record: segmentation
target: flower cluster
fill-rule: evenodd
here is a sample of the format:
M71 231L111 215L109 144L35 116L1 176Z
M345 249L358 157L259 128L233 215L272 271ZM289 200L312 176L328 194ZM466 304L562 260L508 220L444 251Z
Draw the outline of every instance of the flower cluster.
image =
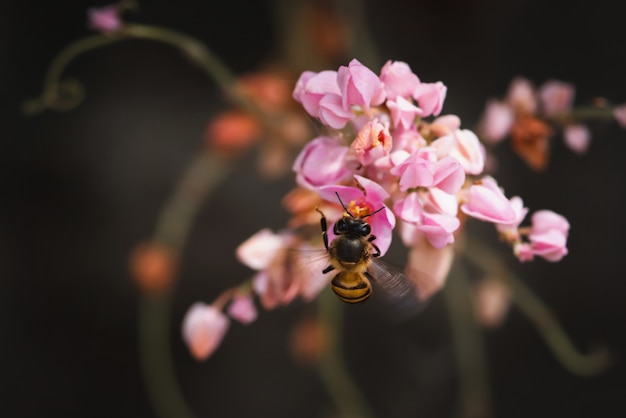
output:
M479 129L480 137L488 144L498 143L510 136L513 149L533 170L541 171L547 167L549 156L549 141L555 134L555 127L561 129L565 145L577 154L584 154L590 145L591 131L583 121L588 118L603 116L615 119L621 126L626 128L626 104L611 109L604 100L600 100L592 107L586 110L589 115L574 109L575 85L558 80L548 80L537 88L527 79L519 77L512 81L505 97L500 100L494 99L488 100Z
M298 186L289 196L287 207L293 213L292 226L319 225L319 216L314 210L321 207L332 225L344 212L337 195L352 215L359 217L366 216L382 255L388 251L395 228L406 246L410 248L408 268L424 271L430 278L430 283L414 283L420 297L428 297L442 287L452 259L452 246L467 216L491 223L521 261L526 261L538 256L550 261L558 261L567 253L566 242L569 226L565 218L550 211L539 211L532 216L532 227L520 227L528 211L520 197L507 198L494 178L483 175L486 156L485 148L475 133L461 127L461 119L455 115L441 115L447 89L442 82L422 82L405 62L388 61L378 75L355 59L336 71L304 72L297 81L292 97L327 128L326 134L313 139L304 147L292 166ZM292 231L276 234L264 229L239 247L237 254L242 262L257 271L250 290L267 310L290 302L298 295L309 301L324 288L327 280L322 273L326 260L315 263L307 262L300 266L288 248L322 247L318 228L315 234L319 241L313 243ZM193 341L193 333L186 332L186 341ZM191 342L189 346L214 346ZM330 227L328 241L335 238ZM214 312L206 310L205 316L215 316ZM216 333L221 338L223 326Z

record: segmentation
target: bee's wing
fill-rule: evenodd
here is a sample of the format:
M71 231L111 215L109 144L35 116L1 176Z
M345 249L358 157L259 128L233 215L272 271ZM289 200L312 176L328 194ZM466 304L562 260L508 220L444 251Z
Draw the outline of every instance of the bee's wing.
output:
M409 315L414 315L423 309L426 304L426 300L420 296L418 288L414 283L415 279L420 280L421 275L425 273L411 271L411 278L400 268L384 261L380 259L374 259L368 269L367 274L373 279L372 284L383 293L385 297L394 308L394 309Z
M328 267L330 262L328 252L324 249L320 249L305 245L300 245L299 247L289 249L290 272L296 279L300 281L300 292L304 300L309 301L316 297L319 293L328 283L329 275L323 273L323 270Z

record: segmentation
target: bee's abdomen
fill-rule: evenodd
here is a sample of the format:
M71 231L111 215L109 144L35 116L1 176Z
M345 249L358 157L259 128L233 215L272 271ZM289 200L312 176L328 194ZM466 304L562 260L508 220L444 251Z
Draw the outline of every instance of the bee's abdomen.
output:
M357 303L365 300L372 294L371 286L368 280L360 274L356 274L345 272L341 272L335 276L331 282L331 287L335 294L343 301L349 303Z

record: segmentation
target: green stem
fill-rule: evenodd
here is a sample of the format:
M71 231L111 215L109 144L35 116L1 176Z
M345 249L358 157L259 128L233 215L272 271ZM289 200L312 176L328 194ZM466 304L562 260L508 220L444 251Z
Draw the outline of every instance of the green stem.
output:
M226 177L230 170L226 162L217 155L207 152L201 152L190 164L180 181L173 195L161 211L153 237L154 241L161 243L177 253L181 252L186 241L194 218L199 208L206 198L220 183Z
M144 295L140 298L138 322L139 334L139 347L140 361L148 395L158 416L162 418L195 418L176 383L175 372L171 359L170 342L170 322L171 296L168 292L150 295Z
M459 375L460 416L464 418L483 418L491 415L490 398L491 400L487 372L487 362L484 343L481 331L474 318L470 297L471 293L469 278L460 258L458 256L452 266L449 277L443 290L443 296L450 316L454 347Z
M193 415L179 390L169 347L170 301L172 297L172 289L158 294L142 294L140 301L139 329L140 341L140 354L145 384L154 407L161 418L191 418ZM230 171L224 161L213 154L202 152L192 162L182 177L174 194L161 212L153 238L154 241L161 243L169 248L177 255L181 253L188 236L193 220L200 206L206 198Z
M344 355L342 342L343 336L343 316L342 307L336 297L330 291L325 291L318 298L319 317L325 329L329 330L329 345L321 357L320 370L321 376L342 417L372 418L375 416L368 403L356 384L351 378L343 359Z
M511 291L513 300L520 309L535 325L540 334L561 364L569 371L574 374L585 376L597 374L606 369L610 363L610 358L607 348L601 347L586 355L581 353L577 350L552 312L527 286L527 285L508 269L506 265L497 255L482 244L475 240L465 246L465 255L475 263L480 266L494 278L505 284Z
M127 24L119 31L113 34L103 35L94 35L75 41L62 50L52 62L45 76L43 90L40 98L25 101L22 106L22 111L27 114L33 114L38 113L48 108L59 110L65 110L77 105L82 97L82 89L76 81L61 80L61 76L69 64L76 58L87 51L115 43L133 39L139 39L157 41L170 45L180 50L197 63L204 72L219 85L238 106L256 115L266 122L272 120L257 105L236 88L236 78L218 58L203 44L194 38L173 30L153 26L136 24ZM64 102L61 97L63 88L69 93L80 93L80 97L71 97Z

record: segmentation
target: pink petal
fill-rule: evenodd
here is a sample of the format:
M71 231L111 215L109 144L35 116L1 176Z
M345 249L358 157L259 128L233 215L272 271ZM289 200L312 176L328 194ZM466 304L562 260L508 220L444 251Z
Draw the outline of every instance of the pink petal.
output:
M387 99L395 100L399 97L409 98L420 82L418 77L412 71L407 63L399 61L387 61L381 70L380 80L381 80Z
M488 143L496 143L501 141L509 134L514 118L513 110L511 108L508 104L494 100L488 101L483 115L479 124L480 128L479 129L482 139Z
M368 110L371 104L380 104L378 103L372 103L373 99L378 99L378 93L381 88L380 80L376 74L357 60L353 59L348 66L341 66L337 73L337 81L342 99L343 108L347 111L351 110L351 106L356 105Z
M452 194L459 191L465 180L465 173L461 165L458 160L452 157L446 157L436 163L433 180L433 185L448 193Z
M228 314L234 319L244 324L248 324L255 321L257 317L257 311L253 301L251 295L236 295L231 302L228 309Z
M589 129L585 125L579 124L569 125L565 126L563 131L564 139L565 143L570 149L578 154L582 154L586 153L590 143L591 138L591 134Z
M424 300L429 298L443 287L454 258L454 251L453 246L446 246L442 248L436 248L429 244L425 238L410 249L409 253L407 275L413 283L420 298Z
M543 113L547 116L553 116L569 112L571 110L575 92L575 87L571 84L556 80L549 80L541 86L538 92L539 100L542 106Z
M221 342L229 326L229 322L227 317L223 313L213 306L198 302L191 306L184 317L182 329L183 338L191 353L198 360L205 360L214 352Z
M279 250L287 245L288 241L285 236L273 233L270 229L266 228L261 230L249 238L237 247L236 251L236 255L239 261L243 264L254 270L261 270L267 268L270 262Z

